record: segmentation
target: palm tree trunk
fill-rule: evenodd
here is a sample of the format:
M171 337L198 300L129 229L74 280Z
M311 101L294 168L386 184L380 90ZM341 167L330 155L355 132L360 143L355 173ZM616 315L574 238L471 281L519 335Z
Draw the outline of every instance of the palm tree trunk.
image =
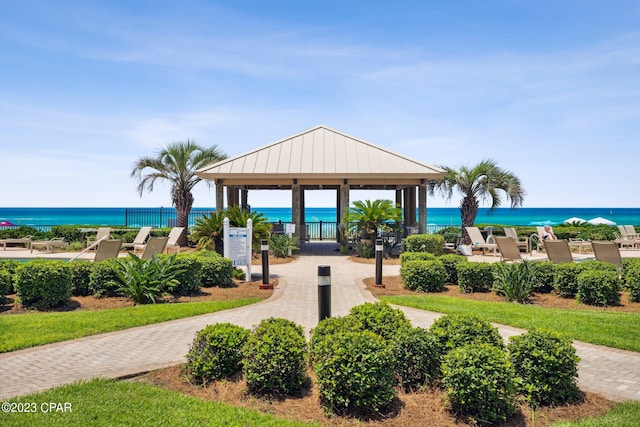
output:
M462 244L470 244L471 240L465 228L473 226L478 212L478 202L472 197L465 197L462 202L460 209L462 224Z
M189 214L193 204L193 197L191 192L180 197L174 197L174 205L176 210L177 220L177 227L184 227L184 230L176 243L180 246L188 246L188 224Z

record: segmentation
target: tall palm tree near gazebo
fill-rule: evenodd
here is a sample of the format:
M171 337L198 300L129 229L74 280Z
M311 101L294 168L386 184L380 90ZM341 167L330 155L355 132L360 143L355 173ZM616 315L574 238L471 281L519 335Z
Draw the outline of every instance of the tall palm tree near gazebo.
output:
M138 180L138 191L141 197L145 190L152 192L157 180L164 180L171 183L171 194L172 204L176 210L178 227L185 227L185 231L178 241L178 245L187 246L187 237L186 230L188 226L188 217L194 201L192 190L201 180L195 173L201 167L226 159L226 155L218 149L215 145L209 148L204 148L188 139L184 142L180 141L170 143L164 148L159 151L156 157L143 157L137 160L130 176Z
M513 173L498 167L496 161L491 159L485 159L473 167L462 166L458 169L443 166L439 166L447 172L443 178L429 182L429 191L432 196L437 191L450 201L455 189L463 196L460 206L460 211L462 223L462 241L466 244L470 243L470 239L464 227L473 226L476 218L481 201L490 201L490 211L502 205L501 193L504 193L511 204L511 209L522 205L526 192L522 186L519 178Z

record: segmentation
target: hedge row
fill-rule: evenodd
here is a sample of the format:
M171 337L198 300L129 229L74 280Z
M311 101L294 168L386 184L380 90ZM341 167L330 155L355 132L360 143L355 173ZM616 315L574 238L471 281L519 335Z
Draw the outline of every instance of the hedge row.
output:
M119 279L118 272L122 270L122 263L127 263L126 259L111 259L96 263L80 260L69 262L55 260L35 259L27 262L7 261L0 262L0 302L5 300L4 296L15 292L21 304L27 307L54 307L66 304L72 295L79 296L93 295L97 297L103 297L123 295L122 290L123 285ZM210 287L214 286L227 287L232 284L233 267L230 260L219 256L214 252L203 251L190 254L178 254L174 260L177 285L169 289L161 289L160 292L169 292L175 295L192 295L198 293L202 287ZM158 259L167 260L169 255L160 255Z
M401 311L380 302L354 307L348 316L324 319L312 330L308 358L305 358L307 347L301 327L285 319L266 319L251 331L226 323L211 325L198 332L188 353L185 374L193 383L202 384L231 377L242 370L249 391L255 394L296 395L309 380L305 375L307 359L315 371L322 404L328 412L351 415L368 415L384 413L389 410L400 386L408 392L432 386L444 388L453 411L475 422L493 422L506 420L515 412L515 402L519 395L528 401L533 408L543 405L560 405L574 401L579 396L576 383L578 358L570 340L549 332L536 330L512 338L506 347L496 329L487 322L471 317L456 315L444 316L435 321L429 330L411 326Z
M592 260L575 263L554 264L550 262L528 262L528 268L519 270L517 265L492 264L481 262L468 262L464 256L451 254L437 257L432 254L423 252L406 252L401 254L401 262L400 275L406 288L416 291L427 292L438 292L443 290L445 283L458 284L461 293L484 292L494 290L512 300L515 289L505 289L505 285L516 287L516 300L525 301L531 292L544 293L554 291L563 298L577 298L581 303L601 306L614 305L620 303L620 290L625 288L631 293L631 301L640 303L640 259L624 259L620 273L613 264ZM525 285L510 283L515 279L528 281Z

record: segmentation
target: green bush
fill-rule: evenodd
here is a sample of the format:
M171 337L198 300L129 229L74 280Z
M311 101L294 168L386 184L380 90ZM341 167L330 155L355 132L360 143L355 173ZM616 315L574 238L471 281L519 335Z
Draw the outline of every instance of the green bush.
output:
M324 356L314 362L314 366L322 403L328 411L340 414L352 412L378 413L388 408L391 404L395 396L394 383L394 364L392 351L384 339L378 335L368 331L337 333L332 338L321 341L319 352Z
M71 274L71 291L73 296L84 296L91 295L90 282L90 277L94 264L89 261L77 260L67 264Z
M78 225L59 225L51 227L51 232L54 237L59 237L64 238L65 241L70 243L77 241L81 242L86 243L86 239L84 233L82 233Z
M597 270L587 270L579 274L577 279L578 283L578 288L576 296L579 301L585 304L602 306L615 305L620 303L620 283L617 271Z
M493 268L491 264L483 262L466 262L457 264L457 272L459 289L461 293L486 292L492 288L494 279L493 274Z
M507 420L515 411L515 400L517 392L517 388L514 369L503 349L487 344L477 344L464 346L456 349L447 354L442 365L443 383L453 410L458 414L467 415L473 422L490 423Z
M118 288L118 292L132 300L136 304L156 303L157 298L161 296L166 292L171 292L179 283L175 276L184 273L177 261L177 255L173 255L169 257L159 257L154 255L152 259L142 259L130 253L127 259L116 259L118 267L116 271Z
M623 284L626 289L630 290L627 285L626 280L627 275L631 270L640 269L640 258L628 258L622 260L621 272L621 276L625 283Z
M233 265L231 260L227 258L224 258L215 252L211 251L200 251L195 254L202 267L201 270L201 283L203 287L210 287L217 286L223 288L234 286L233 277Z
M400 262L402 266L408 261L413 261L417 260L424 261L432 261L436 259L436 257L434 254L427 252L402 252L400 255Z
M341 333L363 331L364 327L361 321L356 317L348 315L348 316L329 317L322 320L318 323L316 327L311 330L311 337L309 345L309 358L312 364L315 360L319 360L324 357L320 352L322 349L327 347L320 344L327 339L331 340L333 335Z
M11 294L15 293L14 285L15 279L15 272L22 263L16 260L8 259L0 259L0 271L6 271L10 276L10 281L9 288L7 294Z
M4 304L8 301L5 295L9 295L10 291L12 287L12 279L11 275L8 271L4 270L0 270L0 304Z
M561 336L555 332L533 329L524 334L511 337L507 347L510 359L520 380L519 385L521 394L527 399L533 408L543 405L562 405L576 401L578 394L577 379L578 375L577 366L580 359L576 355L576 351L569 339Z
M435 379L440 377L441 352L438 342L431 332L425 329L417 327L412 327L401 330L392 341L392 351L395 362L395 374L400 384L406 389L415 389L432 383Z
M414 261L405 261L400 268L400 274L404 286L410 290L424 292L439 292L444 291L446 279L446 271L444 266L439 260L423 261L416 260Z
M519 303L526 303L529 299L534 287L534 277L530 267L531 263L525 260L521 262L509 264L502 262L494 264L494 288L498 294L502 295L509 301L516 301Z
M111 297L120 296L117 271L119 267L118 260L116 259L108 259L95 264L89 278L89 288L91 293L97 298L106 297Z
M351 308L350 315L358 320L363 325L363 329L379 335L386 340L392 339L400 330L411 326L410 322L401 310L393 308L386 302L378 302L374 303L365 303Z
M472 316L451 314L442 316L434 321L430 328L430 332L433 334L437 341L443 355L454 349L466 345L472 345L481 343L485 343L500 347L504 346L503 340L497 329L488 322Z
M438 256L444 254L444 236L437 234L416 234L405 237L402 241L403 251L410 252L428 252Z
M162 289L162 291L176 295L192 296L201 292L202 265L200 261L200 257L195 256L189 253L175 254L175 260L173 263L173 270L174 278L178 283L174 286L171 281L166 282L170 287ZM157 258L166 259L171 256L163 254Z
M375 248L374 244L370 241L365 240L361 240L354 244L354 249L356 254L361 258L369 259L375 257Z
M531 262L530 267L534 281L533 290L534 292L543 293L550 293L554 288L554 263L547 261L542 262Z
M25 263L16 270L15 285L16 293L22 305L29 307L54 307L66 304L70 301L71 293L70 281L71 277L71 273L65 261L36 259Z
M185 374L192 383L205 385L209 382L223 379L231 376L242 369L242 349L249 337L249 330L230 323L219 323L208 325L197 333L186 357Z
M630 300L633 302L640 302L640 267L636 268L628 269L624 277L625 283L625 287L629 290L630 294Z
M591 270L596 270L617 272L617 268L613 264L594 260L590 260L577 263L565 263L554 265L554 288L560 297L569 298L574 298L578 291L578 275L584 271Z
M445 282L451 284L457 284L458 282L457 267L458 263L467 262L467 258L465 256L454 254L447 254L436 258L444 265L446 273L446 277Z
M257 394L283 394L287 395L299 392L303 385L308 381L306 375L306 341L302 327L289 320L272 317L261 321L259 325L253 329L243 349L243 372L249 392Z
M269 241L269 248L272 252L276 258L284 258L288 257L289 253L294 250L298 249L298 238L287 234L279 233L281 234L271 234Z

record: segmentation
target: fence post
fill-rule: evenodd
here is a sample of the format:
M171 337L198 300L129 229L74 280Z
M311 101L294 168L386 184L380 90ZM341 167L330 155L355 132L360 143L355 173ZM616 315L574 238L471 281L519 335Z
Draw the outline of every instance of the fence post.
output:
M319 222L319 240L323 240L323 222L321 219Z

